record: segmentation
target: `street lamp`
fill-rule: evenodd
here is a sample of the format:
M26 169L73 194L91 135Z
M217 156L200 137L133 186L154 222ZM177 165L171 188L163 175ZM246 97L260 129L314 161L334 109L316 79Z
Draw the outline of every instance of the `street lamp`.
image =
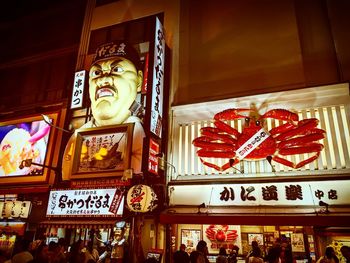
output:
M165 167L165 163L166 164L171 167L174 173L175 174L176 174L176 170L175 166L171 163L165 160L164 157L164 153L162 152L155 155L158 158L159 166L160 169L164 170Z
M45 165L43 164L33 162L32 159L24 159L26 160L22 160L19 166L20 169L23 169L25 167L31 167L29 166L34 165L45 168L49 168L52 169L55 173L60 172L59 169L60 168Z
M51 120L47 115L43 114L41 114L42 117L45 123L49 125L49 126L62 131L63 132L69 133L72 134L73 132L62 128L52 124L51 121Z

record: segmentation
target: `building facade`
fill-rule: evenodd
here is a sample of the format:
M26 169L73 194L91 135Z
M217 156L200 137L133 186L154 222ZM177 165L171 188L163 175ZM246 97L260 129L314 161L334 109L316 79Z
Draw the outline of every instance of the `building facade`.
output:
M49 115L55 126L79 133L82 138L91 136L90 130L78 130L93 119L87 81L79 92L73 80L82 72L86 74L80 80L87 80L91 65L95 60L96 50L100 45L116 41L127 41L138 48L144 75L151 78L145 82L151 87L152 69L146 66L156 53L154 46L155 17L159 17L164 30L165 60L162 122L152 122L152 92L147 93L145 86L138 96L138 104L145 108L144 122L147 138L142 145L148 154L143 154L140 172L122 169L114 173L88 173L66 161L69 156L79 157L82 148L69 155L71 134L52 128L48 141L49 157L44 164L51 167L48 174L22 181L8 177L0 182L3 195L36 191L48 196L38 201L37 193L27 199L34 199L33 206L44 202L40 218L40 231L54 238L69 235L72 242L81 239L89 239L89 229L102 229L104 239L108 239L118 222L124 221L133 252L130 261L139 262L148 255L162 254L162 262L172 262L172 253L184 242L190 251L201 238L210 245L211 260L215 260L220 245L231 249L233 244L238 244L241 258L246 256L251 240L257 240L265 253L278 238L291 243L295 258L301 260L315 260L323 254L325 246L336 243L349 244L349 205L347 188L349 177L349 134L348 130L349 98L348 82L350 78L347 29L350 22L347 15L349 4L345 1L249 1L198 2L194 1L88 1L76 6L67 20L69 36L55 34L53 40L28 49L25 55L3 43L12 52L1 66L1 80L10 92L1 97L1 122L11 126L17 118L28 122L41 120L41 114ZM296 114L300 120L317 118L319 122L317 128L324 130L324 138L316 142L324 145L313 161L296 169L263 159L251 160L218 159L214 156L199 158L193 140L201 136L200 128L212 127L215 114L233 108L250 109L261 115L272 109L286 109ZM146 184L152 187L161 199L158 209L151 213L135 214L127 209L117 218L88 217L75 215L69 218L47 216L47 202L50 194L59 194L63 191L84 191L102 189L125 190L124 195L132 185ZM12 69L21 69L27 77L19 78L23 87L20 98L10 84L15 77ZM244 119L223 120L240 133L244 133ZM287 162L298 163L309 158L307 153L287 158ZM266 130L282 125L283 119L266 120ZM44 49L58 45L53 54ZM30 57L39 49L44 51L39 56ZM62 167L62 174L56 172L52 167ZM72 40L66 45L61 47L65 42L59 38ZM67 10L64 5L53 10ZM36 232L37 225L32 225L32 233ZM96 129L97 134L104 135L104 131ZM20 22L13 22L14 26L20 27ZM122 178L130 180L125 186ZM44 62L51 57L56 58L49 62ZM42 17L51 14L43 11Z

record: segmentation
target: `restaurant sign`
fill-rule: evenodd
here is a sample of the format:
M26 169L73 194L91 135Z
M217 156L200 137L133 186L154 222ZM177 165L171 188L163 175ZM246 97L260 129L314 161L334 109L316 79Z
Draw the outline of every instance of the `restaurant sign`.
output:
M123 214L124 192L118 188L112 188L110 189L87 189L65 190L58 190L50 192L49 200L47 210L47 216L79 216L83 217L106 216L119 216Z
M0 218L28 218L29 214L31 210L31 202L29 201L4 201L6 202L1 201L0 204L0 212L1 210Z
M340 180L338 181L318 181L308 182L258 183L246 184L248 183L202 185L198 188L193 185L184 185L172 186L170 200L170 205L198 205L204 203L214 206L228 206L232 205L239 206L258 206L262 205L271 206L277 206L281 205L286 206L318 206L320 201L322 201L330 205L348 205L350 202L350 193L348 189L350 188L350 181Z

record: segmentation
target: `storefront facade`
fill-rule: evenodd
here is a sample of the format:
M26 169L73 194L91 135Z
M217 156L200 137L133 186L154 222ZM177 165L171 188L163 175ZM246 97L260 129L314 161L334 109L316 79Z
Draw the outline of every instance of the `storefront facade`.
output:
M181 243L185 243L189 251L195 249L196 243L203 238L209 245L210 259L214 262L221 246L229 250L234 244L240 248L239 254L243 259L250 249L251 241L257 239L265 256L277 240L286 239L291 246L294 258L300 260L316 260L324 253L325 247L330 245L335 247L340 258L340 246L349 244L350 239L349 228L349 169L350 161L348 152L349 134L348 127L349 101L348 84L337 85L258 95L190 105L173 107L174 129L171 148L174 149L170 162L176 166L177 175L170 178L168 183L169 207L160 216L161 223L168 224L168 241L171 245L173 252L177 250ZM299 168L294 168L263 158L251 160L240 159L235 165L224 152L216 151L227 158L220 158L208 150L218 149L208 144L203 144L212 156L197 156L198 147L195 140L211 127L210 132L216 132L218 126L214 126L214 115L228 109L235 110L225 122L239 132L238 136L244 136L246 123L244 117L237 117L238 114L249 117L250 109L262 116L266 111L273 109L284 109L297 112L299 119L319 118L318 128L325 130L325 136L320 142L325 146L317 158ZM288 155L287 160L295 164L308 160L314 153L310 153ZM287 122L268 118L262 131L268 131ZM223 143L219 134L229 134L222 131L214 135L216 143ZM213 141L200 139L206 143ZM304 140L306 146L311 142Z

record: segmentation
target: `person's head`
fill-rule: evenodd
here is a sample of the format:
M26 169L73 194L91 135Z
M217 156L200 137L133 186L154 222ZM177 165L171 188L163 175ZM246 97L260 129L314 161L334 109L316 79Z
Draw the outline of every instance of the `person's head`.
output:
M328 258L330 258L334 256L335 255L335 251L334 251L333 247L327 247L325 251L325 256Z
M258 242L254 240L254 241L251 242L252 248L257 247L258 247Z
M141 89L143 78L143 72L139 68L139 57L137 51L129 44L122 42L104 44L97 49L95 57L89 73L89 92L92 112L97 126L102 126L106 125L119 124L123 123L130 115L130 108L136 98L137 94Z
M48 246L48 250L53 253L54 253L58 252L59 248L59 247L58 243L54 241L50 241Z
M36 258L38 258L42 260L48 261L49 255L49 246L43 242L43 243L40 244L36 252Z
M93 250L93 241L91 240L89 240L87 244L87 250L90 252L94 251Z
M185 244L181 244L180 246L180 250L185 251L186 247L186 245Z
M233 245L232 250L232 251L236 251L234 252L238 254L239 248L237 245Z
M259 248L260 247L254 247L252 251L252 256L257 257L261 257L261 252Z
M199 252L207 253L207 244L204 240L200 240L197 245L196 248L196 250L201 251Z
M227 255L226 249L223 247L221 247L219 251L219 255Z
M350 247L346 246L342 246L340 250L344 258L345 257L347 259L349 259L350 257Z

